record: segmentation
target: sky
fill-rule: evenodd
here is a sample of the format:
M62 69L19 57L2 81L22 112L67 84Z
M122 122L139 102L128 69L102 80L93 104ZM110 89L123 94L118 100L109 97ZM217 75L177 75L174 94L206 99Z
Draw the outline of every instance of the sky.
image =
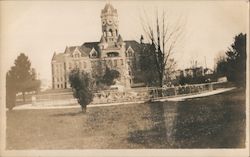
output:
M248 1L244 0L242 1L0 1L0 33L1 71L5 73L14 65L14 61L20 53L24 53L29 57L31 64L39 74L40 79L47 79L51 80L51 59L54 52L63 52L66 46L73 46L80 45L85 42L99 41L101 36L101 23L100 14L106 3L109 2L117 9L119 22L119 31L124 40L135 40L139 41L141 34L144 34L141 22L141 18L147 15L150 19L154 17L156 10L162 11L163 10L167 11L169 22L174 21L180 17L185 20L184 31L184 35L180 41L178 50L174 55L177 64L177 68L181 69L191 67L191 60L197 60L199 64L210 68L214 68L214 58L226 51L233 41L234 36L242 32L246 34L248 27Z

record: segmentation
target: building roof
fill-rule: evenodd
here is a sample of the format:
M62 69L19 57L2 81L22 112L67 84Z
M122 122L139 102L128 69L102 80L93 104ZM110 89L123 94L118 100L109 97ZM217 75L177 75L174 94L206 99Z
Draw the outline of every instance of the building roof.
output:
M109 3L107 3L102 11L102 13L104 13L108 12L108 9L110 9L112 13L113 12L117 13L117 10Z
M125 40L126 46L126 51L130 46L135 52L139 53L142 52L142 48L144 47L144 48L148 47L146 48L150 48L151 44L147 43L145 43L141 44L134 40L127 40L126 42Z
M93 48L98 52L99 47L98 46L99 42L86 42L81 45L81 49L86 55L90 55L89 54Z
M67 46L64 53L72 54L76 49L78 49L82 55L83 56L88 56L89 53L87 53L80 47L82 46L71 46L69 47Z
M105 43L106 41L106 40L102 34L100 41L100 43Z
M81 52L82 56L86 56L85 57L89 56L90 53L93 48L97 51L98 55L100 52L99 53L99 48L98 44L101 42L86 42L79 46L67 46L64 52L64 53L60 53L56 54L56 53L53 55L52 60L63 61L64 57L65 54L71 54L77 49ZM134 51L136 53L140 53L142 50L142 44L141 44L134 40L126 40L125 43L125 47L126 51L130 46ZM143 43L143 47L146 47L151 45L147 43L148 44ZM117 37L121 39L118 39L122 41L122 40L121 36Z
M123 41L123 40L120 34L119 35L117 41L118 43L122 43Z
M63 61L64 57L64 54L62 53L58 53L57 55L55 52L52 58L52 60L61 61Z

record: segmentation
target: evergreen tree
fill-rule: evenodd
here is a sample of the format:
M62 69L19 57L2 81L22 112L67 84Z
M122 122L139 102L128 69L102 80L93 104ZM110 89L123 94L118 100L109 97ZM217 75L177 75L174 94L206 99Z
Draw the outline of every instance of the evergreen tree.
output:
M31 68L31 63L28 58L24 53L21 53L17 58L14 63L14 67L13 65L6 75L6 100L14 100L14 99L13 95L19 92L21 92L23 96L23 100L25 103L25 92L34 91L38 91L40 87L41 83L41 81L36 79L35 69L33 68ZM7 104L11 103L13 106L13 102L12 101L8 101Z
M239 33L241 34L236 35L234 39L234 41L231 45L231 46L226 52L226 56L225 58L221 58L217 61L217 65L216 69L218 77L219 76L227 76L227 79L230 81L235 83L240 86L245 86L246 84L246 34L245 34Z
M240 33L239 35L235 36L234 41L231 46L226 53L227 57L227 69L226 73L228 80L234 82L239 85L241 86L245 86L246 82L246 34L244 34Z
M74 97L78 100L78 102L80 105L82 109L83 113L85 113L87 105L91 103L93 99L93 90L94 82L93 80L88 73L83 72L85 71L81 71L78 69L74 69L70 72L69 79L69 80L71 87L72 88Z

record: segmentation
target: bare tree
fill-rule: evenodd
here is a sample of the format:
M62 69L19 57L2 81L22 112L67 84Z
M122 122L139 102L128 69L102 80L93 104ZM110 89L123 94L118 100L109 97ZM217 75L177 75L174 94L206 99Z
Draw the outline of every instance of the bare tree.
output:
M176 67L176 63L173 58L173 55L176 51L176 47L177 49L178 42L183 34L184 23L181 23L182 19L183 18L180 18L176 21L173 24L168 18L167 20L167 15L165 11L164 10L160 16L159 17L158 11L156 11L156 15L154 20L151 23L146 15L144 17L146 18L141 18L143 29L147 39L151 42L154 47L154 51L152 52L151 53L154 59L154 63L156 64L156 70L158 74L158 85L163 88L164 82L168 76L165 76L171 74L174 70L175 65Z

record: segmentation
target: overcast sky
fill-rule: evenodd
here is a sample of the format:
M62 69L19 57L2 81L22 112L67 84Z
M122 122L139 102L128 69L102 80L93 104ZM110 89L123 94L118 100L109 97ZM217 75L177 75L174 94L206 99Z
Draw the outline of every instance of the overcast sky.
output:
M100 14L107 1L37 1L33 2L29 1L14 1L10 2L1 0L0 5L1 59L1 63L4 67L3 72L5 73L13 64L19 53L24 52L30 59L33 67L35 67L41 78L51 79L51 59L54 52L63 52L66 46L71 46L80 45L85 42L95 41L99 41L101 36L101 23ZM173 20L179 17L184 17L185 21L185 34L180 42L181 47L175 56L179 69L189 67L191 60L197 60L201 65L205 65L205 58L208 67L214 68L214 58L228 48L233 41L233 37L240 32L246 33L248 27L247 23L248 7L247 1L181 1L177 2L171 1L110 1L113 6L118 10L119 26L119 31L124 40L135 40L139 41L140 36L143 32L140 19L145 13L149 16L153 16L157 7L160 10L165 9L170 16L169 21Z

